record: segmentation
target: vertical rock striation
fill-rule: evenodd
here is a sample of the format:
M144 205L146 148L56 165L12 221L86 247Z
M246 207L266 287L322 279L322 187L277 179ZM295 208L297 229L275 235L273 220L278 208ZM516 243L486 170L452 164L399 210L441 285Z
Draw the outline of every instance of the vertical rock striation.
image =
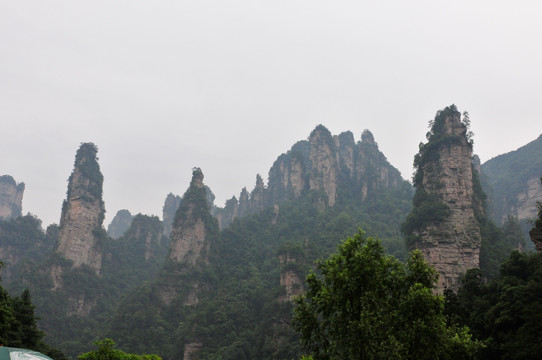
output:
M8 175L0 176L0 220L7 220L22 216L22 201L25 188L25 184L21 183L17 184L13 177Z
M180 205L176 213L171 235L170 253L169 258L175 263L180 263L194 266L198 260L202 260L207 263L207 256L210 244L206 239L205 215L209 212L203 181L203 174L199 168L193 171L193 175L189 189L184 195Z
M482 174L485 180L482 184L488 196L490 213L496 223L501 224L511 215L523 223L537 218L537 202L542 201L542 184L539 179L542 174L542 134L538 138L515 150L495 157L484 163L481 167Z
M414 164L417 170L414 180L416 190L413 209L409 215L403 229L407 237L410 249L420 249L425 258L440 273L438 285L440 292L445 288L457 289L460 283L460 278L469 268L478 268L481 243L481 231L474 213L481 202L473 190L472 143L469 138L467 125L461 119L460 114L454 105L438 112L428 136L428 143L420 145L420 151L416 156Z
M181 201L181 197L172 193L169 193L166 198L163 207L163 225L164 229L163 231L165 236L169 236L171 232L175 214L178 208Z
M67 197L63 205L60 223L59 240L57 252L67 259L72 260L74 268L84 264L89 266L99 273L102 261L102 256L98 241L99 236L103 233L102 223L104 219L105 207L102 198L103 175L101 174L97 158L97 147L91 143L83 143L76 154L74 169L69 179Z
M537 202L538 216L532 228L529 233L530 237L532 241L535 245L535 247L538 253L542 253L542 202ZM540 180L541 184L542 182L542 177Z
M185 305L195 305L199 302L198 294L206 289L206 285L196 274L209 265L209 253L211 245L218 235L218 221L210 214L210 208L206 194L207 190L203 183L203 173L199 168L195 168L189 188L183 196L175 217L172 230L170 235L171 239L168 258L168 270L162 272L161 276L168 285L160 289L160 298L168 306L174 299L178 299ZM188 289L184 293L179 289ZM178 282L184 278L184 283Z
M283 201L295 199L311 191L322 192L328 199L318 203L318 207L331 207L341 201L363 201L375 196L380 190L393 188L405 183L399 171L389 164L385 156L380 152L371 132L367 130L363 132L361 140L356 143L352 132L344 132L334 137L324 125L318 125L311 133L308 140L299 141L287 152L279 156L269 171L267 187L259 174L254 189L248 194L246 189L242 190L238 202L235 197L227 201L224 208L213 207L213 215L218 219L220 228L225 228L236 218L241 218L278 205Z
M132 217L131 225L122 237L123 241L129 244L129 248L130 254L125 254L130 256L140 263L145 263L152 259L162 258L162 254L163 244L162 246L163 227L162 222L155 216L150 216L139 214Z
M280 281L280 285L284 287L285 295L278 300L282 302L292 301L294 297L304 293L303 279L302 272L297 269L298 265L302 262L302 252L285 251L278 254L278 258L280 265L281 272Z
M309 138L310 150L310 162L312 166L309 179L309 186L311 190L323 190L327 196L327 202L329 206L335 206L337 192L339 163L337 149L336 145L330 132L324 126L320 125L314 129Z

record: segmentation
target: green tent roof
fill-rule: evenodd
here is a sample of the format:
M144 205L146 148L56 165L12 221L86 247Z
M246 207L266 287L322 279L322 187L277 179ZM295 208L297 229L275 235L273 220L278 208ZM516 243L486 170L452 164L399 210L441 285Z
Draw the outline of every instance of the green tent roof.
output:
M25 349L15 348L0 346L0 360L53 360L53 359L39 352L31 350Z

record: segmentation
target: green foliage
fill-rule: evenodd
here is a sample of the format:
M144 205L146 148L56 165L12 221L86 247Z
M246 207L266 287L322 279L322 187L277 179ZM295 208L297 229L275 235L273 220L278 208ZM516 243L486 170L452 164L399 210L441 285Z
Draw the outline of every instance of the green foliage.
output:
M20 296L13 299L13 309L15 318L19 325L19 329L20 337L19 344L16 343L12 345L16 347L35 349L38 347L40 342L44 335L44 333L37 328L37 320L39 320L35 315L35 308L31 301L30 293L26 288Z
M29 214L28 215L9 220L0 220L0 246L6 253L2 255L6 257L6 265L4 277L4 281L6 281L6 289L11 292L13 283L19 278L24 268L37 261L41 261L56 245L56 239L51 236L52 232L48 235L44 233L41 227L41 221L33 215ZM14 293L19 293L24 290L20 284Z
M448 313L453 314L449 318L451 322L468 325L476 338L484 342L486 346L481 355L480 359L534 359L539 358L542 351L540 340L542 333L542 256L538 254L529 254L513 252L502 265L498 277L486 284L482 281L481 272L474 270L467 272L462 285L457 295L449 294Z
M22 247L30 248L37 243L45 243L44 234L41 225L41 221L35 216L28 214L28 215L9 220L0 220L0 231L2 235L1 241L2 245L7 245L24 248Z
M402 225L401 230L407 237L407 244L410 246L416 241L418 233L430 225L437 225L447 219L451 213L448 205L440 200L437 195L428 193L422 188L418 188L413 199L413 208Z
M80 200L91 203L99 202L100 208L100 212L98 221L100 225L103 222L105 214L105 206L102 199L103 187L103 177L98 162L97 154L98 150L97 146L92 143L81 143L80 147L77 151L74 164L74 168L68 180L69 184L67 191L67 198L63 201L62 208L62 215L68 211L69 201L75 196Z
M542 202L537 202L538 214L538 218L535 220L533 225L530 231L530 236L538 235L538 236L542 235ZM542 183L542 177L540 180L541 180Z
M414 178L414 183L416 190L413 200L413 208L400 228L405 236L408 247L412 247L419 238L420 233L432 227L438 228L438 225L448 219L451 213L449 206L440 199L437 193L431 191L440 188L445 185L437 182L438 177L433 173L443 171L439 167L439 160L441 149L456 144L468 144L471 148L473 144L468 113L464 113L462 121L453 123L457 128L452 132L446 123L447 119L461 116L454 104L438 112L433 120L429 122L430 130L427 134L427 144L420 144L420 149L414 160L416 171ZM480 253L480 267L486 279L497 276L499 265L513 249L521 246L522 240L517 231L517 222L508 221L506 233L487 218L487 196L484 191L480 177L474 165L472 165L472 178L473 186L472 209L482 237ZM424 174L430 170L432 174Z
M36 301L36 307L52 343L73 357L88 350L95 339L107 337L116 339L120 348L139 353L158 353L166 359L181 358L187 343L203 343L197 355L207 359L293 359L302 356L297 334L290 328L292 304L284 301L285 289L280 285L281 269L277 256L285 252L300 260L286 265L286 269L293 270L302 279L307 273L315 259L331 254L338 240L362 227L382 238L384 247L397 256L406 258L406 251L399 230L399 225L411 207L412 187L406 182L395 188L375 191L362 201L361 193L348 189L340 194L334 207L325 209L320 206L327 200L323 192L305 190L299 198L279 203L278 211L272 208L234 221L229 228L219 233L215 219L211 217L204 190L191 185L176 214L176 224L200 218L204 221L207 239L211 244L208 263L189 270L187 264L164 264L169 240L161 236L162 226L158 218L136 215L130 228L117 240L108 238L102 229L93 232L99 239L103 257L99 276L87 266L72 268L72 263L56 254L49 255L45 251L37 262L25 264L13 285L19 291L21 284L28 284ZM306 140L293 147L291 156L305 162L308 156ZM197 304L186 305L185 300L194 284L198 285ZM43 236L53 244L58 240L58 226L52 226ZM358 185L343 168L345 177L341 179L352 188ZM174 298L166 305L162 295L170 290ZM62 275L54 283L50 271L54 268ZM78 314L78 303L91 312ZM150 242L152 253L146 258ZM51 291L60 280L62 286ZM378 175L375 167L373 176Z
M517 205L518 199L518 194L527 192L528 186L528 180L540 178L542 166L542 135L535 140L516 150L496 157L486 162L482 165L482 172L485 176L488 182L486 191L491 194L490 199L492 217L499 223L505 218L509 210Z
M162 225L158 217L150 217L139 214L135 217L132 227L118 240L108 239L103 231L94 233L100 237L100 246L103 252L101 274L97 275L94 270L86 266L72 268L72 262L61 257L56 252L43 251L39 252L40 248L30 246L24 249L25 254L35 254L31 260L19 262L15 273L10 276L9 291L15 293L23 291L23 284L31 290L42 326L47 329L47 341L66 352L72 358L88 349L94 339L101 334L107 320L112 316L122 297L134 287L154 278L164 261L168 248L168 239L162 236ZM58 238L58 226L50 226L45 235L41 230L39 241L49 244L47 249L52 249ZM61 270L61 287L51 291L55 286L51 274L52 268ZM76 302L81 303L84 309L93 304L91 313L77 314ZM19 230L22 234L30 230L21 225ZM39 243L36 239L35 245Z
M116 343L112 340L107 338L102 340L94 342L98 346L97 350L85 353L78 356L78 360L162 360L158 355L143 355L129 354L115 348Z
M522 248L524 241L522 232L516 219L512 217L508 217L502 228L497 227L491 220L484 216L477 218L479 223L482 237L482 242L480 252L480 268L483 274L486 279L494 279L499 273L499 268L502 262L505 261L512 251Z
M480 229L482 239L480 251L480 268L483 274L486 279L492 279L496 277L498 273L500 264L508 257L512 250L523 248L525 244L524 238L522 231L516 218L508 216L501 229L486 215L488 212L487 196L482 187L480 175L473 165L472 169L473 177L473 210Z
M469 139L467 135L470 124L470 120L467 112L460 124L463 128L458 134L454 132L450 133L446 131L446 119L450 117L459 116L456 105L452 105L442 110L438 111L434 119L429 122L430 131L426 135L428 141L426 144L420 143L419 150L414 159L415 174L413 178L413 183L416 189L413 201L413 208L406 220L401 227L402 232L406 237L408 246L411 246L418 238L418 233L429 226L437 225L448 218L450 214L450 210L447 204L441 201L436 194L430 193L425 190L426 184L422 183L429 181L425 177L426 165L431 164L437 164L440 156L440 149L447 146L448 147L454 144L462 144L466 142L472 147L472 139ZM440 184L430 184L434 187L443 186Z
M293 270L303 279L315 260L331 253L336 246L336 239L345 237L364 225L371 232L384 237L386 248L402 256L406 253L399 231L399 225L410 207L411 187L405 184L395 189L379 192L375 197L363 203L352 201L340 201L332 208L320 210L318 204L323 195L315 191L307 192L297 199L281 203L277 214L271 209L236 220L213 240L209 255L209 265L199 270L188 270L182 266L166 265L157 280L141 287L125 296L114 317L109 321L105 336L115 337L121 347L132 351L158 353L166 359L181 358L185 344L194 342L203 344L197 356L207 359L291 359L300 357L301 350L297 335L290 327L292 308L291 303L277 301L285 293L280 284L281 271L278 256L286 253L298 261L286 265L286 269ZM159 298L160 290L174 283L176 294L181 298L166 306ZM199 285L198 304L187 306L183 302L195 281ZM188 213L178 210L179 220Z
M203 180L203 175L202 170L196 167L193 171L193 177L189 188L182 197L182 200L175 214L174 221L174 227L178 227L181 221L187 226L191 221L202 220L206 227L206 231L210 236L215 237L217 236L218 228L218 221L210 214L210 207L207 198L207 193L204 186L197 186L196 181L198 179Z
M307 293L296 300L293 327L299 332L303 343L316 359L433 359L474 358L481 344L472 340L466 328L451 328L446 325L443 298L432 291L437 278L436 272L425 263L420 252L413 252L406 265L385 253L378 240L366 236L361 232L339 245L338 252L318 264L321 277L312 272L307 276Z
M5 346L35 350L50 356L54 356L55 359L64 360L65 356L58 350L52 348L47 344L43 340L45 334L38 329L37 321L40 319L35 315L35 308L31 300L30 293L26 288L20 296L11 298L4 288L0 286L0 346ZM0 261L0 269L4 266Z
M472 147L473 143L471 138L467 135L470 124L470 120L467 116L461 123L463 129L460 134L450 134L445 131L446 127L445 121L447 117L455 116L459 116L456 105L452 105L437 112L434 119L429 122L430 131L425 135L428 141L426 144L420 143L419 148L419 152L415 155L414 164L416 171L413 181L414 186L420 187L423 176L423 168L425 164L438 161L439 157L439 150L444 146L450 146L453 144L461 144L465 141Z

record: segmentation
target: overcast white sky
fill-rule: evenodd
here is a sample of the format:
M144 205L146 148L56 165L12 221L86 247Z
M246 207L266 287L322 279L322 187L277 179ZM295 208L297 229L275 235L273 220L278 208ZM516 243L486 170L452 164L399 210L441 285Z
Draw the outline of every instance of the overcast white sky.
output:
M46 225L58 221L75 155L81 142L94 142L99 148L100 165L104 178L104 198L107 210L105 227L119 209L161 216L163 201L169 192L182 195L188 186L193 166L201 167L219 205L245 187L252 190L257 172L265 178L276 157L307 136L320 122L334 134L350 130L358 141L364 128L372 131L381 150L406 179L411 179L413 158L427 130L427 124L437 110L453 103L470 113L476 152L484 161L533 141L542 131L542 1L330 1L312 0L148 1L136 0L50 1L0 0L0 175L7 174L26 184L22 211L36 214Z

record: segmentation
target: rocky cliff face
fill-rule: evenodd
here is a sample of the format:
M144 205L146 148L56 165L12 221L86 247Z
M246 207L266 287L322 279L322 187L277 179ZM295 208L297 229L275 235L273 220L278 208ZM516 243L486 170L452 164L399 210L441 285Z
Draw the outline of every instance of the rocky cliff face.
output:
M536 218L537 214L536 201L542 201L542 185L539 180L542 173L542 135L535 140L513 151L498 156L484 163L481 167L481 173L485 180L482 184L488 196L490 214L497 224L503 223L509 215L514 216L522 223Z
M69 179L67 197L63 205L60 223L59 242L57 250L63 257L72 261L75 268L84 264L89 266L99 273L102 261L102 254L98 244L98 238L103 231L102 225L105 212L105 208L102 198L103 175L101 174L96 155L98 150L93 143L83 143L76 154L74 169Z
M17 184L13 177L8 175L0 176L0 220L7 220L15 218L22 215L22 202L25 185L24 183Z
M228 200L223 208L217 207L212 207L212 214L217 220L220 228L223 229L229 226L234 220L236 218L240 216L239 211L239 202L235 196ZM247 206L247 202L245 202L243 207L246 211Z
M286 153L279 156L269 171L269 179L266 187L262 178L258 174L254 188L249 195L245 188L241 193L238 201L235 197L227 201L225 208L213 208L213 215L218 219L221 228L225 228L236 218L240 218L279 204L283 201L297 198L310 191L319 191L327 196L327 201L320 206L334 206L337 201L351 201L352 197L361 202L381 190L396 187L404 182L398 170L389 164L385 156L380 152L372 134L368 130L364 131L360 140L357 144L351 131L334 136L324 126L319 125L311 132L308 141L299 141Z
M162 222L155 216L150 216L139 214L134 216L131 225L122 238L127 244L128 242L131 251L130 256L137 258L139 262L147 262L152 258L162 258L162 254L163 243L162 239L163 233L163 229Z
M203 181L203 174L200 169L194 170L192 179L189 190L185 194L176 215L171 235L170 258L173 262L187 264L193 266L199 261L207 262L207 256L210 244L206 239L206 231L205 220L203 215L209 212Z
M175 216L172 230L170 235L171 240L168 259L170 266L180 271L174 281L178 281L183 276L209 265L209 250L218 233L218 224L216 219L211 216L207 189L203 183L203 174L200 168L194 169L190 186L184 195ZM189 289L187 294L178 294L180 284L170 283L169 287L161 288L161 299L167 306L174 299L180 296L184 305L194 305L198 303L198 294L206 287L195 277L181 286ZM162 274L167 277L173 274Z
M538 253L542 253L542 202L538 202L537 205L537 211L538 209L537 217L534 224L529 233L532 242L533 242ZM540 178L540 182L542 183L542 178Z
M312 190L323 190L327 196L327 202L329 206L333 206L336 200L338 181L339 164L337 148L329 130L320 125L312 132L309 138L310 150L310 162L312 166L309 178L309 188Z
M534 219L537 217L537 208L536 204L542 201L542 184L539 178L536 177L528 178L525 190L521 192L517 195L517 201L515 205L511 207L510 211L512 215L521 220L525 220ZM542 168L541 171L542 174Z
M124 209L123 210L119 210L109 225L107 231L107 235L112 238L117 239L121 237L130 227L132 223L134 217L128 210Z
M467 127L461 120L459 113L453 105L437 113L431 131L428 135L428 143L420 146L420 153L416 156L415 163L417 170L414 181L416 188L413 210L407 219L407 232L410 247L420 249L426 259L440 274L438 285L440 290L446 288L457 289L462 275L470 268L478 268L481 243L481 232L475 214L477 200L473 188L472 146L467 135Z
M280 281L280 285L284 287L285 291L285 295L278 300L281 301L292 301L294 297L299 295L304 292L303 277L299 275L299 271L296 270L296 265L298 265L301 261L296 254L286 252L288 253L279 254L278 258L280 263L281 272Z
M164 235L169 236L171 232L175 214L178 208L181 201L181 197L180 196L169 193L166 198L164 203L163 210L163 219Z

